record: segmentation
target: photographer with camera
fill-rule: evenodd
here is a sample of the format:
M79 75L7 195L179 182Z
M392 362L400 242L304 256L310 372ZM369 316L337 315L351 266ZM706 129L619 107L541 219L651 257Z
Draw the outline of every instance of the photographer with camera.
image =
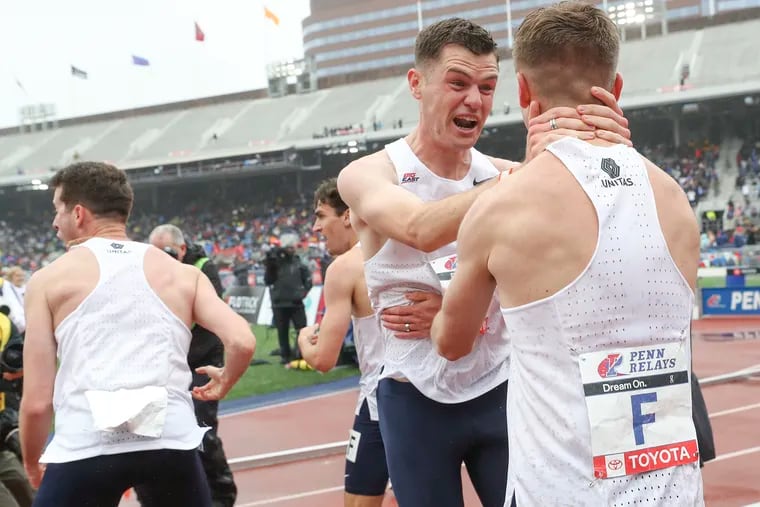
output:
M217 433L218 427L218 402L193 399L195 413L199 426L212 428L205 433L202 444L201 461L211 490L213 507L232 507L237 497L237 488L225 454L221 440ZM149 242L184 264L194 265L206 275L221 299L223 289L216 264L208 258L200 245L186 243L182 231L174 225L164 224L156 227L149 236ZM208 376L194 372L197 367L208 365L220 367L224 366L224 348L219 338L208 330L195 324L192 328L192 338L188 355L188 363L192 372L193 379L192 386L201 386L208 382ZM138 497L143 497L143 492L136 487Z
M2 374L0 381L0 507L31 507L34 497L34 492L27 478L22 465L22 457L18 431L18 412L23 372L23 336L10 319L8 306L0 298L0 370Z
M270 287L270 294L275 326L277 330L280 349L281 363L286 364L292 360L300 358L297 343L294 352L291 348L289 336L290 324L292 322L297 334L306 326L306 318L303 300L309 292L312 286L311 272L295 252L295 246L298 241L298 235L293 232L288 232L281 235L279 243L266 252L265 261L265 284Z

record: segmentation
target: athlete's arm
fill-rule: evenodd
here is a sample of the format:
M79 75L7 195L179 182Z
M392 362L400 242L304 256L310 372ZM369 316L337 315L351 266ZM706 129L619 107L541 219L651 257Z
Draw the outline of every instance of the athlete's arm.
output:
M356 274L350 268L345 257L339 257L327 268L323 290L326 311L319 326L312 326L302 329L297 339L303 359L316 370L326 372L333 368L337 362L351 320L353 291L356 283ZM316 334L316 342L312 343L311 338Z
M441 310L432 322L431 338L439 354L449 360L456 360L470 353L490 305L497 284L488 269L491 244L490 228L495 226L489 218L493 216L493 207L485 195L466 215L459 232L457 243L457 266L456 271L444 295Z
M202 272L196 270L192 272L197 276L192 321L207 329L220 338L225 350L225 366L221 368L207 366L196 369L197 372L207 374L211 379L206 385L193 388L193 394L196 398L204 400L215 400L222 399L247 369L255 351L256 339L247 321L235 312L219 297L210 281Z
M54 334L52 313L47 302L45 287L50 282L45 280L45 273L41 270L33 275L28 283L25 298L25 309L28 320L24 344L23 361L25 372L22 397L20 407L20 439L25 469L33 487L38 488L44 470L39 461L46 443L53 418L53 393L56 371L56 345Z
M377 153L353 162L342 170L338 178L339 193L354 214L380 235L393 239L425 252L430 252L454 241L462 218L477 197L496 182L494 181L475 186L472 190L451 196L438 201L424 202L395 183L393 172L382 162L383 153Z

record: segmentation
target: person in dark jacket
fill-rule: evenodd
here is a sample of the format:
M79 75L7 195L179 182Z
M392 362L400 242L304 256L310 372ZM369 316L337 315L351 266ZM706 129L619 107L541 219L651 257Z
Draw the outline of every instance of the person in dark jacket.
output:
M306 318L303 300L312 287L312 278L308 268L301 260L295 251L295 245L298 239L296 233L284 233L280 239L280 245L270 249L266 254L265 261L265 284L270 287L270 295L274 320L274 324L277 329L281 360L283 364L300 357L296 344L294 352L291 348L289 334L291 321L297 334L306 326Z
M193 399L195 413L199 425L211 428L205 434L202 445L201 459L212 494L213 507L233 507L237 496L237 488L223 448L222 442L217 433L218 427L218 401L202 401ZM182 231L174 225L166 224L157 227L151 232L149 240L151 244L183 263L197 266L209 279L221 299L223 289L217 266L208 258L200 245L186 243ZM218 337L203 327L194 324L192 331L192 339L188 355L188 363L193 375L191 388L207 384L208 376L194 372L196 368L205 365L211 365L220 367L224 366L224 348ZM136 488L138 496L141 496L139 488Z

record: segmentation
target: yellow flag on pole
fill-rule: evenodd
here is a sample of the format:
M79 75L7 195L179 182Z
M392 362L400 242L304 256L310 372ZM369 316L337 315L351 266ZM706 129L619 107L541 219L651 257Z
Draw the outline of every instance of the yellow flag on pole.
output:
M264 9L264 14L266 18L270 20L277 26L279 26L280 22L280 20L278 16L273 12L265 6Z

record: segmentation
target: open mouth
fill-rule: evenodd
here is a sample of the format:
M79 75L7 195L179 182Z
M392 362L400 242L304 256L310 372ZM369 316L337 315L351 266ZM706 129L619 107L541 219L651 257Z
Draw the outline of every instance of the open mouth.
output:
M476 128L478 124L477 120L472 118L456 116L453 121L456 126L460 129L465 130L472 130Z

